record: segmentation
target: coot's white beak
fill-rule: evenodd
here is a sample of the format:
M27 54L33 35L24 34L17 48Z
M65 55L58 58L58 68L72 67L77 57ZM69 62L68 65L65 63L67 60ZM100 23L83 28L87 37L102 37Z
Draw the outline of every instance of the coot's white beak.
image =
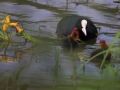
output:
M85 35L86 37L87 35L86 29L87 21L88 20L83 20L81 21L82 29L82 30Z

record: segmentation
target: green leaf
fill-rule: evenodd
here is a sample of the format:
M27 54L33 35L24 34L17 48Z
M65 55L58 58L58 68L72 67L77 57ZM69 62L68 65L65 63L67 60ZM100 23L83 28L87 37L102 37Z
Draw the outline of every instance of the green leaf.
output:
M59 49L55 48L55 58L56 64L58 67L59 59Z
M4 37L4 35L2 31L0 31L0 36L3 37Z
M20 74L23 69L27 67L25 66L23 67L21 67L18 71L15 77L16 77L16 80L18 80Z
M42 42L42 41L36 38L35 38L32 36L24 32L22 32L23 37L31 41L32 42L39 44Z
M112 69L109 65L105 65L107 69L113 76L117 76L118 72L118 71Z
M8 82L10 77L7 77L1 80L0 82L0 88L2 88L2 89L0 89L0 90L6 90L6 87L8 86ZM4 88L4 89L3 89Z
M6 32L0 29L0 38L4 40L8 40L9 39L8 34L8 32Z

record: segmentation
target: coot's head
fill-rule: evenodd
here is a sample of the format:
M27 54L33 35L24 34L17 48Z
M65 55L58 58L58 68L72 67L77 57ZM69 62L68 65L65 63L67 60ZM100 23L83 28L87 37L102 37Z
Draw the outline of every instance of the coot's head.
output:
M100 40L100 48L103 49L108 49L109 45L107 44L105 40Z
M70 35L70 37L74 38L75 40L80 40L80 41L83 40L83 41L87 41L87 40L93 39L97 37L96 34L97 34L97 31L96 31L97 29L94 27L94 25L88 24L88 21L84 19L77 22L74 29L72 31ZM87 32L88 30L90 33ZM90 21L89 23L91 23ZM88 34L90 34L88 35ZM80 40L80 39L82 39Z
M84 20L80 20L76 23L75 27L72 32L74 32L76 30L80 30L84 35L82 36L87 36L87 20L83 19ZM89 25L89 27L88 30L90 27Z

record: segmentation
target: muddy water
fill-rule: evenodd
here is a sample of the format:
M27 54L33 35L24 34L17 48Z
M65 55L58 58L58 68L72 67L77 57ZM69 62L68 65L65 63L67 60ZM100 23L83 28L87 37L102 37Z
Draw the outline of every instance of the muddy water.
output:
M42 40L43 44L36 46L30 42L29 42L25 45L23 44L25 40L17 37L13 37L14 43L6 44L1 45L1 58L4 54L6 50L2 47L5 45L7 46L7 51L6 53L7 57L7 61L5 60L1 60L0 65L0 73L4 72L6 73L2 74L3 77L11 75L19 70L22 66L29 65L29 67L25 68L22 72L20 76L21 80L23 81L35 84L35 83L48 84L54 84L54 83L53 79L57 77L60 79L59 84L66 84L66 85L74 83L73 79L70 78L71 76L83 63L79 58L86 54L88 55L88 57L95 47L98 47L99 40L97 40L96 44L93 45L95 46L90 45L82 46L75 51L71 54L69 52L65 52L58 43L57 37L55 33L57 25L60 19L66 15L75 14L88 17L89 18L94 22L97 27L101 27L99 34L99 38L106 40L109 44L112 41L115 35L118 31L120 27L120 16L119 11L118 13L119 8L118 4L114 3L113 4L113 0L71 0L68 3L66 0L13 0L7 0L3 1L0 1L0 20L1 20L7 16L8 14L11 15L11 19L12 21L16 21L22 23L25 31L26 32ZM99 70L99 64L90 62L83 68L76 73L76 75L78 78L78 83L82 77L90 78L98 80L102 80L106 74L107 73L108 73L106 69L103 70L103 72ZM55 63L56 65L55 58L55 48L59 49L59 64L57 70L58 75L57 76L53 73L55 73ZM116 78L112 77L109 73L108 76L112 80L116 80ZM84 55L80 56L79 57L78 53L82 53ZM16 51L18 55L14 59ZM21 44L19 45L18 43L20 40ZM118 45L117 41L115 44ZM17 47L17 52L16 50Z

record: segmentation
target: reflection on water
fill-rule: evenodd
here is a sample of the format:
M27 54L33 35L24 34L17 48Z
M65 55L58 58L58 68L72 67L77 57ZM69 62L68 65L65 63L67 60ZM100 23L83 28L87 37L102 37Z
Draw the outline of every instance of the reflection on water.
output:
M3 62L7 63L8 62L16 62L14 61L20 62L20 60L21 60L23 55L27 53L25 52L29 52L36 46L32 46L25 48L24 47L24 43L23 41L23 45L19 43L9 43L5 42L4 44L4 42L0 44L2 45L0 48L1 52L0 53L0 61Z
M21 71L20 76L20 82L26 82L35 86L39 87L48 89L48 87L53 90L53 85L57 86L58 85L57 89L84 89L91 90L93 89L104 90L108 89L111 90L115 89L118 90L120 89L118 80L120 74L115 78L108 72L106 68L103 68L101 72L99 68L100 67L100 63L89 62L88 64L84 65L84 67L79 70L77 69L84 64L84 60L80 62L80 59L84 59L84 55L88 55L86 59L89 59L90 53L100 44L98 39L94 45L88 44L80 47L76 50L71 53L63 49L58 42L57 37L55 33L58 22L61 18L67 15L74 14L85 16L89 18L94 22L96 26L101 28L99 35L100 39L104 39L110 44L117 32L120 27L119 25L120 21L120 16L118 12L119 8L120 7L116 8L117 4L113 3L114 0L59 0L61 1L55 0L0 0L0 21L9 14L12 15L12 20L15 21L22 22L24 28L26 32L42 40L43 44L34 46L31 42L27 42L26 45L17 43L0 44L0 71L1 79L7 76L11 76L11 73L16 73L21 67L26 66L26 68ZM112 69L116 69L117 65L119 66L119 64L115 62L115 67ZM31 87L30 90L39 90L39 89ZM14 38L18 43L21 39ZM107 64L109 64L107 65L111 66L111 62ZM117 41L114 45L118 45ZM112 56L111 61L114 61ZM120 60L118 58L116 62ZM78 53L81 55L79 57ZM45 86L40 86L42 85L47 85ZM77 86L75 87L72 86Z

